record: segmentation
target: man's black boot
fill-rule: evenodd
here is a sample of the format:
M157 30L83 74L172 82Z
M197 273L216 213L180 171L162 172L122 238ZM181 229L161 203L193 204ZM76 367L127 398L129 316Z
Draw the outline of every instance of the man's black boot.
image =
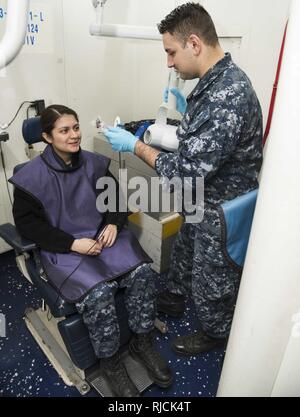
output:
M100 364L101 369L113 393L117 397L139 397L139 392L136 387L133 383L128 375L124 364L120 361L120 357L119 353L117 353L109 358L101 359Z
M168 388L172 383L173 379L171 371L165 360L161 356L155 349L153 345L153 338L150 332L145 334L136 334L130 342L129 346L129 350L133 358L142 363L146 368L148 372L150 377L159 387L164 388Z
M166 290L166 291L163 292L157 295L156 306L158 312L162 312L167 314L173 317L179 317L183 314L184 310L184 296L180 295L174 294Z
M213 338L207 335L201 331L184 336L179 336L172 342L171 347L177 354L189 356L193 356L225 345L227 339L219 339Z

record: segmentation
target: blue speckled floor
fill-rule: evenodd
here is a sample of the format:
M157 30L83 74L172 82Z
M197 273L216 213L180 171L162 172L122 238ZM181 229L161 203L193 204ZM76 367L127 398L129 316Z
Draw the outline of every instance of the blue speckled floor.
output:
M34 340L24 324L23 313L26 307L37 307L40 301L37 292L20 273L16 266L13 251L5 254L0 255L0 313L4 314L6 319L6 337L0 337L0 396L19 397L79 397L80 395L76 389L65 385ZM169 391L153 387L142 395L146 397L212 397L216 395L218 383L220 376L224 351L220 349L195 357L179 357L170 350L170 341L176 336L188 333L196 328L197 324L192 303L187 306L183 319L171 319L162 314L159 318L167 323L169 332L164 335L158 333L156 338L157 346L162 354L168 361L174 373L175 380ZM87 396L96 396L93 391Z

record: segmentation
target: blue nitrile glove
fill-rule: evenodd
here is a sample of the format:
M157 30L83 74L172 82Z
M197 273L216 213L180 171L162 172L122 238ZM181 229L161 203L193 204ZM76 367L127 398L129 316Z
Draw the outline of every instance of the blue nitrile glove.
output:
M187 105L187 102L185 97L178 88L174 87L169 90L167 87L164 91L164 101L166 102L168 101L169 91L176 97L176 110L183 115L185 113Z
M119 127L109 127L103 131L104 134L110 143L111 145L113 150L119 152L130 152L134 153L135 145L138 140L138 138L128 131L125 130Z

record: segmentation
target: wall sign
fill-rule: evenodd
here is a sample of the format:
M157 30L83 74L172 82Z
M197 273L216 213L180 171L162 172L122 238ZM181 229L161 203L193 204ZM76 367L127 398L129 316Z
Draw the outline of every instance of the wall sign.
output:
M53 18L52 20L53 10L52 6L46 5L43 3L37 3L31 2L31 7L28 13L28 19L27 30L24 42L24 47L22 52L33 53L52 53L54 50L54 42ZM6 2L0 1L0 35L3 36L7 17L7 9Z

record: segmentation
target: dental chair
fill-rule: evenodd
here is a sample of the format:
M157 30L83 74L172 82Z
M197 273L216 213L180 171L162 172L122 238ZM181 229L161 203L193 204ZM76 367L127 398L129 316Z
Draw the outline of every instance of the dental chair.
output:
M43 270L39 255L39 250L35 243L21 237L14 225L8 223L0 226L0 237L10 245L15 251L17 265L21 272L38 291L42 300L42 305L39 309L27 308L24 315L26 325L45 354L66 385L75 386L82 395L88 394L92 386L101 396L113 396L108 383L101 374L100 367L100 360L96 357L90 340L88 331L74 304L66 302L59 294L53 286L49 283ZM127 321L128 317L123 298L124 290L119 290L116 295L115 301L120 330L120 343L123 361L130 377L140 392L149 387L153 382L149 377L145 368L139 363L133 360L129 354L127 348L131 335ZM24 120L22 132L28 148L31 152L34 144L41 141L41 130L39 117ZM27 163L16 166L15 172L22 167Z

